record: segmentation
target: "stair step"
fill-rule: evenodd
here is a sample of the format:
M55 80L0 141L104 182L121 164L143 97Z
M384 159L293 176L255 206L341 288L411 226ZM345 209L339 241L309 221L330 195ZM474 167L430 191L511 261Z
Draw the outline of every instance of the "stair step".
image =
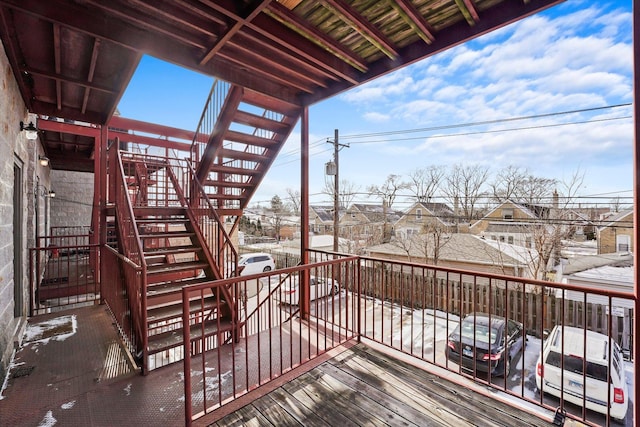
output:
M209 267L208 263L204 261L191 261L189 262L181 262L171 263L154 266L149 266L147 269L147 274L153 274L151 275L166 273L176 272L188 270L192 270L203 269Z
M268 156L261 154L243 151L228 149L221 149L217 152L219 156L225 159L240 160L249 161L258 163L270 160Z
M181 293L181 288L184 286L193 285L202 283L212 280L205 277L192 277L187 279L165 282L160 282L153 284L149 284L147 288L147 298L155 298L168 296ZM148 306L154 306L148 303Z
M245 144L250 145L268 148L273 147L277 147L281 144L279 141L274 139L264 138L257 136L236 131L228 130L225 135L225 139L227 140Z
M197 253L203 250L199 247L190 245L188 246L174 246L154 248L146 249L144 253L145 258L149 258L162 256L183 254L192 253Z
M179 346L183 344L183 331L181 327L177 329L149 336L148 339L148 350L149 354L153 354ZM227 332L231 332L233 329L232 321L215 319L204 322L204 332L202 323L198 323L190 326L190 332L192 341L205 337L213 336L219 333Z
M170 217L166 218L140 218L136 219L136 223L140 225L146 226L155 224L159 225L172 224L183 224L189 221L187 217Z
M172 304L155 307L147 310L147 322L150 327L159 322L180 318L182 317L182 305L181 302L178 304ZM190 303L190 313L192 314L203 310L208 311L218 306L218 298L212 295L202 299L198 297L194 298ZM222 299L219 303L225 303Z
M195 235L195 233L190 231L181 230L177 231L167 231L163 230L155 231L151 231L146 230L138 235L141 239L174 238L189 238Z
M287 132L290 127L289 123L273 120L263 116L256 115L246 111L238 110L234 117L234 122L249 126L256 128L269 130L275 132Z
M135 217L136 217L136 222L144 217L151 217L160 218L174 216L184 216L186 213L186 208L179 206L162 207L148 206L137 206L133 208Z

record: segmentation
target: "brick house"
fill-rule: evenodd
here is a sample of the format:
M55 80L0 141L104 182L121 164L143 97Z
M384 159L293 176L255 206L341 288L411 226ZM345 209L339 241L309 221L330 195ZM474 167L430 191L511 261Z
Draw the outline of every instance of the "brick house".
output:
M429 229L438 229L448 232L452 232L456 231L456 217L454 211L447 205L443 203L435 203L417 202L410 207L394 225L395 236L404 238L423 233Z
M597 229L597 243L598 254L603 254L619 252L634 252L634 244L633 209L628 209L617 213L607 218L604 224Z

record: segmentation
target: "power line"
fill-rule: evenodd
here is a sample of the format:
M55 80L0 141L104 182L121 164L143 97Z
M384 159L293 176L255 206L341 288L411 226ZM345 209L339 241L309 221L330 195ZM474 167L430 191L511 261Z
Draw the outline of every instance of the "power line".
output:
M362 134L354 134L342 136L341 139L360 139L376 137L436 131L510 122L540 118L551 117L555 117L564 115L598 111L631 106L631 103L626 103L606 106L581 109L549 113L491 120L485 121L461 123L423 128L417 128L374 133ZM609 118L570 122L546 125L540 125L516 128L472 132L432 136L427 136L395 139L391 140L388 139L368 141L352 141L353 144L362 144L395 141L406 141L429 138L441 138L495 133L502 132L517 131L584 124L627 119L632 118L632 116L623 116L621 117ZM309 148L314 148L322 145L327 140L331 138L331 135L317 140L310 144ZM285 153L281 156L292 156L300 154L300 149L296 149ZM273 167L283 166L290 163L297 161L297 158L292 160L275 163ZM332 150L328 149L311 154L310 156L316 156Z

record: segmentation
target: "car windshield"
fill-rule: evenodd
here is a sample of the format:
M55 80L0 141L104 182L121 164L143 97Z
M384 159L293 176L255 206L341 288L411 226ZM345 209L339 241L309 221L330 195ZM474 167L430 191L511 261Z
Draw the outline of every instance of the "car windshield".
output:
M490 329L488 325L484 324L476 323L475 328L475 338L476 342L487 343L495 344L497 337L497 331L494 327ZM474 339L474 326L473 322L463 322L461 326L461 333L462 337L472 340Z

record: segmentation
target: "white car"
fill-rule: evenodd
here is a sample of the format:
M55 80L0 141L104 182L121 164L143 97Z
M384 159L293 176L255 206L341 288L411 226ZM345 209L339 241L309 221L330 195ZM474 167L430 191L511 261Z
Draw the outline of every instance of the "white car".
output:
M586 330L586 354L584 350L585 329L566 326L555 326L545 342L542 354L538 359L536 373L536 387L545 393L558 397L582 407L584 399L587 409L606 414L609 409L612 418L621 421L626 417L629 400L621 351L617 343L605 335L592 331ZM611 351L611 373L607 375L609 364L609 355ZM610 408L607 404L609 391L610 393ZM611 384L607 387L609 377ZM560 357L564 350L564 357Z
M245 276L275 270L275 262L272 256L268 253L249 253L241 255L241 256L238 262L238 268L240 272L240 276Z
M337 295L340 291L340 286L338 282L332 279L320 278L312 275L310 278L310 300L314 300L331 295ZM283 303L294 305L298 304L300 299L300 290L298 277L294 277L289 281L283 283L282 288L278 294L278 296Z

